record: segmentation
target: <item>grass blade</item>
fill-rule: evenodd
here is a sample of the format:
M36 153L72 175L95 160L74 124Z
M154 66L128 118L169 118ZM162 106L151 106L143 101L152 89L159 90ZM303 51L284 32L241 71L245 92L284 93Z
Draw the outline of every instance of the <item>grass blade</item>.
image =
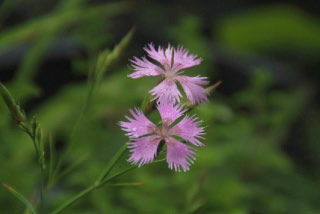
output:
M10 192L19 200L34 214L36 214L36 212L32 205L25 197L10 186L8 185L3 183L3 186Z
M109 186L141 186L145 184L142 182L130 182L128 183L110 183Z

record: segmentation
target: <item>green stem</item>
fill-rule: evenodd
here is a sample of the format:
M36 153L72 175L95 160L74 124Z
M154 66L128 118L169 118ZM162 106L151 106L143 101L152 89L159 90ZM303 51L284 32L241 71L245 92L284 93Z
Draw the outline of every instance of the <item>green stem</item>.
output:
M60 158L59 158L56 166L52 174L52 179L49 186L53 186L56 180L57 175L59 172L63 162L67 156L72 144L73 144L75 140L74 137L79 125L83 118L86 112L86 111L88 103L87 101L84 106L83 106L75 124L72 129L69 139L69 141L66 145L66 147L63 151ZM88 99L87 97L86 99Z
M41 153L39 149L39 145L37 144L37 140L35 135L34 134L29 136L31 137L31 138L35 148L37 156L38 162L38 164L40 168L40 201L39 199L40 210L42 210L44 198L45 192L45 186L44 182L45 178L45 174L43 166L43 159L41 157Z
M49 214L57 214L64 210L66 208L70 206L78 200L86 195L98 187L96 185L92 185L90 186L72 198L67 201L55 210Z
M15 190L15 189L8 185L3 183L2 185L9 191L19 200L26 206L27 210L30 210L33 214L37 214L37 213L32 204L20 193Z
M58 208L49 214L57 214L64 210L64 209L68 207L74 203L78 200L85 196L89 193L96 189L101 187L106 184L123 175L133 170L139 168L135 165L133 165L123 170L103 180L99 180L99 179L92 185L87 188L72 198L63 204ZM160 159L162 160L157 160L153 163L165 161L167 159ZM119 151L115 156L124 148L122 146Z
M120 176L133 169L138 168L135 166L130 167L118 173L117 173L109 178L104 180L103 179L107 176L126 150L128 145L124 144L119 150L112 158L107 165L107 166L103 172L93 184L75 196L64 203L62 205L52 212L49 214L55 214L59 213L63 210L71 205L75 202L83 197L92 191L102 186L106 183Z
M45 192L45 174L43 164L44 159L41 156L41 152L38 145L36 136L34 132L31 128L30 125L23 123L20 124L20 125L23 130L29 135L33 143L36 154L37 160L38 160L38 164L40 168L40 199L39 201L40 209L42 209Z
M54 147L53 142L53 137L51 133L49 135L49 162L48 177L47 190L45 191L48 191L51 183L52 181L54 169L55 157Z
M41 163L39 163L40 167L40 186L41 184L40 189L40 210L44 209L43 208L43 204L45 192L45 188L44 181L45 178L44 173L44 169L42 167Z
M133 165L131 166L126 169L115 174L108 178L103 180L104 181L101 181L99 185L101 186L109 182L114 180L115 179L128 172L134 169L139 168L135 165ZM153 161L153 163L156 163L161 162L166 160L166 158L162 159Z
M115 179L128 172L139 167L136 166L134 165L124 170L119 172L112 176L102 181L100 181L102 182L98 185L101 186L109 182L114 180Z
M100 182L106 177L107 177L110 172L115 165L118 161L122 155L123 155L127 148L127 144L124 144L119 150L108 163L106 167L102 172L97 181Z
M95 183L84 190L72 198L67 201L58 208L49 214L57 214L59 213L74 203L78 200L85 196L94 190L101 187L105 184L113 180L130 171L137 168L137 166L132 166L128 168L118 173L117 173L109 178L99 182L95 182Z
M102 52L99 56L97 62L96 66L93 71L94 72L89 72L88 93L86 97L84 105L83 105L79 116L73 128L67 145L58 161L56 168L53 174L53 180L59 171L64 160L70 148L75 140L75 134L78 129L78 127L84 116L89 112L92 101L95 94L98 89L101 82L102 78L105 73L119 58L124 49L128 44L135 30L135 27L133 27L120 42L119 44L115 46L111 52L107 51ZM53 182L54 184L54 179Z

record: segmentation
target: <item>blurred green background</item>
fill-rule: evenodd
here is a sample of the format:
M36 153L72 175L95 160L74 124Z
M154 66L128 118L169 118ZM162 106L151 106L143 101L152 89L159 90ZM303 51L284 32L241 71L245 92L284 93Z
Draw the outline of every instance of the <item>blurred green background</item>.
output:
M130 72L128 58L145 55L142 49L149 42L164 46L169 42L175 46L180 44L204 59L202 64L187 71L191 75L208 76L212 84L221 79L223 83L212 93L208 102L193 110L204 122L207 134L204 147L197 149L197 159L189 172L179 173L169 170L166 162L150 164L121 177L116 182L143 182L142 186L107 186L95 191L62 213L92 214L111 213L120 214L143 213L151 214L200 213L256 214L269 213L315 214L320 212L320 112L319 104L320 24L319 19L320 5L318 1L286 2L218 0L208 1L120 1L86 0L8 0L0 3L0 80L9 88L13 95L25 110L29 119L35 114L47 134L52 133L58 156L63 151L79 115L87 93L87 73L95 66L98 54L105 49L112 49L135 24L136 30L131 42L117 61L105 74L100 87L92 100L90 110L81 121L75 133L75 141L63 165L65 169L75 163L80 163L56 184L48 194L45 206L51 210L92 183L112 156L128 140L117 124L132 107L139 106L144 96L157 83L157 78L142 78L134 80L126 77ZM12 121L4 102L0 98L0 181L9 184L29 198L36 198L39 186L39 172L31 140ZM5 189L0 188L0 213L8 214L23 213L25 207ZM130 165L124 159L113 172Z

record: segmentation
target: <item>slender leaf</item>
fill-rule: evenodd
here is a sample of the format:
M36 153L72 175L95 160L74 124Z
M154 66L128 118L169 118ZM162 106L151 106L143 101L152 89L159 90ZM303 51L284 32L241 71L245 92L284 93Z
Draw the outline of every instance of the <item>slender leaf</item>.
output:
M34 214L36 214L36 212L32 205L25 197L10 186L8 185L3 183L3 186L10 192L19 200Z
M128 183L110 183L109 186L141 186L145 184L142 182L130 182Z
M97 181L100 182L107 176L108 176L108 175L115 165L119 160L126 150L127 148L127 144L124 144L119 150L108 163L106 167L102 172L102 173L98 179Z

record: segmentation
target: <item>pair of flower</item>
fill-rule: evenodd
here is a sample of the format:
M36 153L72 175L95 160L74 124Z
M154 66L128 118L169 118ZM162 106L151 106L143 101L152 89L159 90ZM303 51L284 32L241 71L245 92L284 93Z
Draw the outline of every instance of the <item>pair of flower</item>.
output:
M132 78L138 78L146 76L162 76L163 80L149 92L154 96L153 100L157 100L157 109L159 112L162 120L161 127L158 127L153 123L138 109L130 110L133 118L126 116L127 122L120 122L120 125L132 142L127 143L131 153L129 161L135 164L139 163L139 167L145 164L152 162L156 155L161 141L165 141L167 148L167 160L170 169L174 169L179 172L181 168L185 171L189 170L189 166L195 158L195 153L192 147L185 144L181 140L188 142L196 146L203 146L200 140L204 134L204 129L198 125L201 123L195 115L191 116L186 116L179 122L175 125L172 124L186 112L179 103L182 96L176 84L176 80L180 83L189 101L193 104L199 104L207 100L207 91L201 86L209 84L205 77L196 76L192 77L181 75L183 69L191 67L200 64L201 60L196 55L188 54L188 51L181 46L176 49L169 45L166 49L160 47L156 50L152 43L143 49L147 52L148 56L159 63L159 65L153 63L145 57L139 58L135 57L131 61L134 72L128 76Z

